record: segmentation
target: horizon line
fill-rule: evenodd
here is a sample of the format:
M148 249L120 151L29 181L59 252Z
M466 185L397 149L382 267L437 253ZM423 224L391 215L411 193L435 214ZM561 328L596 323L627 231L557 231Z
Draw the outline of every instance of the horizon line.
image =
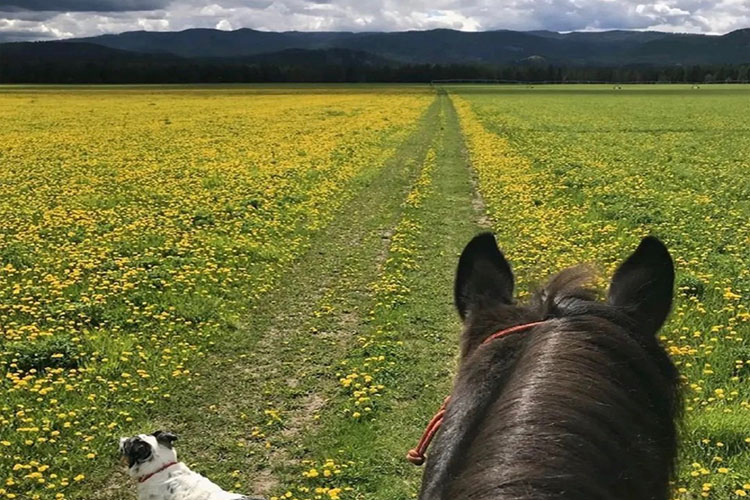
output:
M0 44L11 43L56 42L60 41L96 38L104 36L117 36L129 33L181 33L191 31L213 31L229 33L234 33L242 31L251 31L280 34L291 33L335 33L370 34L424 33L438 31L449 31L468 34L477 33L507 32L532 34L537 33L553 33L561 35L566 35L578 33L607 33L616 32L639 33L654 33L670 35L684 35L714 37L720 37L740 31L749 30L750 26L742 28L738 28L724 33L716 32L700 33L685 31L663 31L645 28L627 29L620 28L604 29L597 28L565 31L558 31L550 29L518 30L503 28L498 28L482 30L467 30L451 28L412 29L406 30L365 30L361 31L343 30L293 30L279 31L260 28L243 27L229 30L212 27L193 27L177 30L132 30L84 36L77 36L62 38L42 38L31 40L21 40L0 42Z

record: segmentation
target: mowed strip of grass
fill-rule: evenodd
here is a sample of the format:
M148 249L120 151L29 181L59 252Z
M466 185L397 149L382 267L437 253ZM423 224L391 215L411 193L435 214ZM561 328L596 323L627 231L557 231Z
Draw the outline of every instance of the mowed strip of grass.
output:
M375 302L357 348L341 359L330 375L339 379L340 393L321 414L317 430L303 437L295 452L303 461L283 471L283 487L277 493L288 498L307 499L345 498L392 499L411 498L417 491L421 470L405 461L405 454L417 441L426 423L449 391L460 328L452 303L453 272L462 247L480 228L479 222L484 215L474 208L480 206L472 191L471 175L457 118L448 96L440 95L440 118L433 125L440 130L425 159L420 177L405 201L403 214L392 238L386 263L372 287Z
M194 385L173 396L169 404L152 413L152 427L170 429L183 436L177 447L182 459L226 488L249 493L266 493L277 490L286 478L282 472L293 469L299 465L299 441L318 424L318 417L337 390L337 380L331 375L363 329L372 303L369 286L376 278L385 261L390 240L403 208L402 204L435 135L439 108L437 100L423 115L415 132L402 143L384 166L372 168L353 183L349 198L332 222L312 239L309 250L284 272L276 289L254 305L247 317L233 326L234 330L216 338L210 350L195 368ZM113 500L132 498L133 487L120 472L98 494L81 494L82 499L99 498Z
M678 480L673 491L676 499L714 498L727 499L750 495L750 390L747 383L750 367L750 184L744 181L750 156L750 126L744 118L750 110L748 87L692 89L684 86L640 87L618 91L601 87L578 86L574 89L456 89L456 101L493 224L525 291L568 265L588 261L603 269L605 278L644 234L654 234L665 240L675 259L677 271L676 299L673 314L659 335L683 375L686 413Z

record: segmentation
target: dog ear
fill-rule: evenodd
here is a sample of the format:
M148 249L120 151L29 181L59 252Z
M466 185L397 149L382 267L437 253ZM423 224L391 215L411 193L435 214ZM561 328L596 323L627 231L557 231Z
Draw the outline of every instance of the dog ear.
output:
M168 448L173 448L173 443L178 440L178 436L172 433L159 430L152 434L156 439L158 443Z

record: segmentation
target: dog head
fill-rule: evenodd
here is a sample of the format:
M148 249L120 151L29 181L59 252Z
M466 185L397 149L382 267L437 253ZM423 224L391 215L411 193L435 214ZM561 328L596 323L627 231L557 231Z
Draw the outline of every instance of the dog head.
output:
M139 478L154 473L166 465L177 461L177 456L173 444L177 440L177 436L168 432L158 431L151 434L141 434L131 437L121 438L119 446L122 461L127 463L129 475L134 478Z

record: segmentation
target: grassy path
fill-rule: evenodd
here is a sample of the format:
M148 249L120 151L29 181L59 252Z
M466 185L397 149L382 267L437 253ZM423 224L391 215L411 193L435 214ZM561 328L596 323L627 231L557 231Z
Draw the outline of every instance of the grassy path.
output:
M436 102L425 114L416 132L406 140L383 169L374 169L358 181L355 194L336 219L315 238L310 250L280 282L278 289L265 297L243 324L236 325L236 330L215 344L195 375L193 391L174 396L171 405L157 421L159 427L172 429L184 437L177 448L187 462L225 486L240 490L267 493L277 488L278 480L275 469L289 464L288 445L299 440L299 434L315 421L317 412L324 408L337 382L327 376L331 366L342 357L359 331L368 307L369 285L376 277L387 254L389 239L402 211L401 203L436 132L435 121L440 110ZM133 489L122 473L115 475L95 497L113 500L133 498Z
M421 471L404 460L405 452L418 438L425 424L448 391L458 345L457 337L460 327L452 305L452 280L457 258L464 244L480 229L484 214L477 209L483 205L476 199L457 116L447 95L439 95L440 119L434 124L439 130L424 163L420 179L412 189L389 249L389 258L373 286L376 303L359 346L345 358L336 374L345 390L359 383L359 392L343 390L322 415L317 430L305 436L300 445L300 457L309 459L301 477L286 476L297 488L290 488L294 498L336 498L342 489L342 498L392 499L411 498L416 491ZM372 386L374 395L356 406L357 396ZM327 471L340 472L328 478L323 475Z
M448 389L456 351L459 326L452 308L452 274L461 248L478 229L483 213L479 213L457 116L447 95L439 95L422 119L417 131L402 144L388 164L359 180L358 191L333 223L316 236L311 249L241 325L214 345L195 375L192 391L174 396L169 408L156 421L159 427L171 429L184 436L177 447L185 461L223 486L245 492L272 495L292 490L295 498L337 498L340 486L343 498L393 499L410 497L415 490L421 472L403 460L404 452L418 437L425 422ZM365 365L373 352L386 353L384 366L375 370L381 389L368 414L353 406L352 388L338 381L351 367ZM106 487L87 499L132 499L134 490L123 474L115 474ZM327 458L331 476L325 476ZM320 468L320 476L308 473Z

